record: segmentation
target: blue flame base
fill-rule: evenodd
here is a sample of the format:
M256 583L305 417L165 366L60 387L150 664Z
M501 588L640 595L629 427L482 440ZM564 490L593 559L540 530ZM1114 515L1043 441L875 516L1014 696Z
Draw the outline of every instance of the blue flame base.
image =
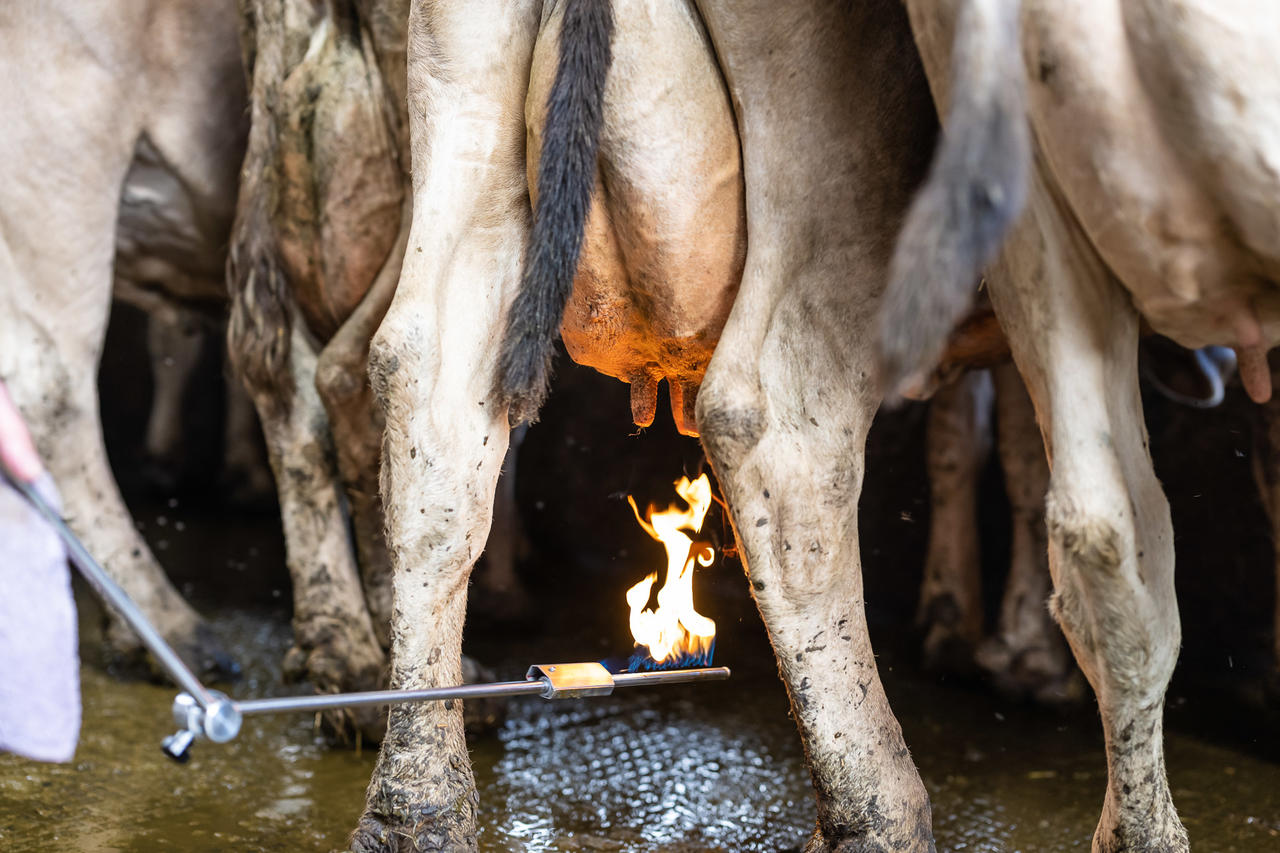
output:
M715 648L715 644L713 640L704 653L695 655L687 653L677 658L673 658L659 663L655 662L650 655L647 646L637 645L627 664L626 672L649 672L712 666Z

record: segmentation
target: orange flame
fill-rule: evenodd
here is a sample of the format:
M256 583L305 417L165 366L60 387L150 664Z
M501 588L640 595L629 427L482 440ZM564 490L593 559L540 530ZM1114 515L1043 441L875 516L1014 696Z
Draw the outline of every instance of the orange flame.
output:
M692 584L695 565L710 566L714 560L714 550L708 545L695 543L684 531L699 532L711 502L709 478L704 474L694 482L683 476L675 485L676 491L688 504L688 509L682 510L673 504L665 511L655 513L651 506L646 514L647 520L641 518L634 499L629 496L628 500L640 524L650 536L664 544L667 555L666 581L657 594L657 610L645 608L658 573L653 573L627 591L626 599L630 607L630 627L637 646L646 646L653 664L677 663L690 659L702 663L709 663L714 644L715 622L698 613L693 605Z

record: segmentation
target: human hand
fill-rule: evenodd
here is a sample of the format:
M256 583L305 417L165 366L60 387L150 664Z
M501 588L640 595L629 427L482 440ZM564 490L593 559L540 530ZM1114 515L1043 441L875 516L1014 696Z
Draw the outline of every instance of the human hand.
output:
M15 405L12 401L3 383L0 381L0 462L9 473L20 481L28 483L33 482L39 477L43 469L30 435Z

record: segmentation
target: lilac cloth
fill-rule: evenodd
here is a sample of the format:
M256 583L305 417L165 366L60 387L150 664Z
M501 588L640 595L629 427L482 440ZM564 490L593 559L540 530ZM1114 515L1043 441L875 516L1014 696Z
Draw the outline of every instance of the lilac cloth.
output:
M74 756L81 716L76 618L66 554L57 536L25 499L0 478L0 748L42 761L68 761ZM52 480L47 473L37 483L37 490L55 507L59 505Z

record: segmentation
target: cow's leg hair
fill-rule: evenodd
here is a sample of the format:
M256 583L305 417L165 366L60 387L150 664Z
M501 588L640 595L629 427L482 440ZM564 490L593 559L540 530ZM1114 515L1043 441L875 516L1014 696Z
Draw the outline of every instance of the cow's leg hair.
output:
M742 143L748 226L748 252L741 288L697 399L698 427L727 499L755 599L768 629L805 749L818 803L817 827L806 848L809 853L933 850L929 799L883 691L867 631L857 531L857 505L863 474L864 440L878 402L869 335L895 234L933 138L933 110L919 70L900 60L914 55L900 5L797 4L781 17L772 3L699 2L733 96ZM859 98L846 97L850 80L858 81ZM793 144L798 135L805 139L802 156Z
M382 413L374 403L368 372L369 343L384 317L394 295L402 267L411 216L410 204L406 193L399 236L381 270L357 308L321 352L317 364L316 385L329 420L336 449L337 468L347 496L364 595L379 642L385 648L389 648L392 607L391 569L384 534L384 521L378 483L383 427Z
M524 99L541 4L506 0L439 1L413 4L409 27L409 91L414 170L413 219L404 267L393 302L370 347L372 388L385 416L382 486L394 587L391 682L397 689L456 684L461 678L461 640L469 575L489 528L497 479L508 440L507 411L496 404L497 342L502 338L505 308L516 291L529 215L524 160ZM476 849L476 789L465 744L461 702L394 706L360 821L349 846L354 851L455 851Z
M1082 687L1062 634L1047 610L1051 589L1044 510L1049 481L1048 466L1034 408L1014 365L1006 364L994 369L997 419L997 443L1011 510L1010 570L1002 600L997 633L980 645L976 660L1000 689L1013 696L1032 696L1041 702L1055 703L1079 699Z
M151 480L159 487L172 489L180 480L185 456L182 440L184 431L182 422L183 398L195 369L199 362L206 336L200 320L189 312L173 307L165 306L151 312L147 318L147 344L153 383L152 403L148 419L144 443Z
M916 621L926 630L923 648L925 662L932 666L963 671L972 667L973 655L982 638L983 616L977 509L978 481L990 448L993 385L988 371L972 371L939 389L930 403L926 437L928 474L930 490L930 531Z
M1050 606L1098 700L1107 748L1108 786L1092 848L1098 853L1122 851L1185 851L1188 838L1175 813L1165 773L1162 743L1163 697L1179 651L1180 629L1173 579L1174 555L1169 508L1152 468L1138 385L1137 354L1138 318L1125 291L1114 281L1038 170L1027 211L1006 248L1007 265L990 277L992 299L1042 424L1052 470L1046 508L1050 568L1055 588Z

